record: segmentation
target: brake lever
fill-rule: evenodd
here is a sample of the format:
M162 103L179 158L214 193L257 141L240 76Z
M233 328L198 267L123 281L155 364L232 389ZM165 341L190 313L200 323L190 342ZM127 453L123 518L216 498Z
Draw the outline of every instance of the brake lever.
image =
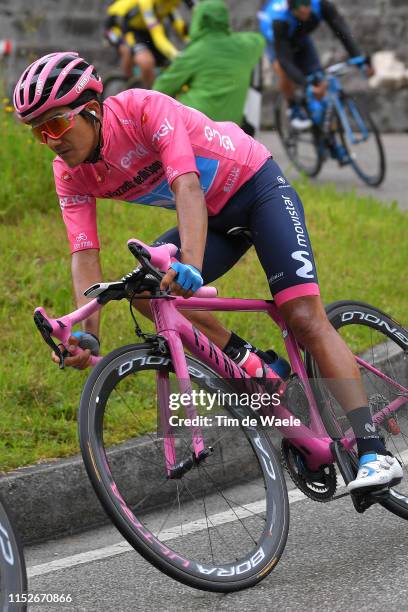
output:
M38 311L34 313L34 321L37 328L42 336L44 340L47 344L55 353L59 358L60 361L59 366L60 369L64 369L65 361L65 357L69 355L65 348L63 352L52 338L52 327L45 317Z
M143 247L135 243L128 243L128 247L130 251L139 262L144 270L149 273L153 275L157 280L161 280L162 276L162 273L150 263L151 257L150 253Z

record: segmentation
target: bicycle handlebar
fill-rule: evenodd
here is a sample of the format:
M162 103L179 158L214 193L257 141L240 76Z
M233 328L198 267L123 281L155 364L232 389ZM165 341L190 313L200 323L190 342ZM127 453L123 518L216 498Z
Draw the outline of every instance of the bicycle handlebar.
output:
M34 314L34 321L44 340L52 349L60 359L60 368L64 369L64 360L67 355L66 352L66 346L71 335L73 326L77 323L83 320L98 310L102 308L102 305L96 298L84 306L62 317L55 319L51 318L42 307L36 308ZM93 366L102 358L97 356L91 355L90 364ZM60 341L65 349L65 351L61 351L60 347L54 342L53 337ZM78 346L70 355L77 355L83 350Z
M329 74L336 74L340 72L346 68L350 66L356 66L363 69L367 62L367 58L363 56L356 56L345 61L334 64L326 68L325 72Z
M367 58L363 56L356 56L347 60L328 66L321 70L315 72L307 76L308 86L312 86L318 81L324 80L325 75L334 76L336 75L341 76L346 73L348 68L352 66L358 66L362 72L365 72L367 62Z
M158 247L151 247L136 239L130 239L128 243L128 248L140 263L140 268L127 275L119 282L96 284L85 292L86 296L95 297L89 303L70 313L58 318L51 318L41 306L34 310L34 321L44 340L60 359L60 369L64 369L64 361L67 354L66 347L74 325L82 321L103 307L108 301L126 298L132 294L132 283L138 275L151 277L157 289L163 276L170 266L172 259L178 250L176 246L171 244L165 244ZM194 293L194 297L209 298L217 296L217 289L213 287L203 287ZM91 354L90 365L94 366L102 358ZM68 354L77 355L83 350L78 346L74 351ZM170 297L169 293L159 292L156 297ZM57 345L53 338L59 340L60 345ZM60 350L61 344L66 350ZM156 296L152 293L152 299Z
M130 239L127 244L129 249L136 258L144 265L144 263L141 258L145 258L149 260L151 264L161 272L167 272L172 262L175 261L175 255L179 248L173 244L164 244L157 247L153 247L149 246L137 239ZM200 297L209 298L217 296L217 289L214 287L207 286L209 287L202 287L194 293L194 297Z

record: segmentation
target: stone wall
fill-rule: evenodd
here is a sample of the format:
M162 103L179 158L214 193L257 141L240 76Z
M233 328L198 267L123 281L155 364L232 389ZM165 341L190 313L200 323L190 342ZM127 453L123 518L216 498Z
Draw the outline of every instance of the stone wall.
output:
M14 0L0 0L0 39L11 39L14 43L14 53L5 63L6 79L11 85L28 62L42 54L58 49L75 49L95 63L103 76L117 64L115 53L102 45L102 26L106 7L111 0ZM384 49L395 50L400 58L408 64L408 0L336 0L336 4L347 18L353 33L364 50L370 53ZM408 131L408 89L397 92L371 92L367 99L384 129ZM238 30L257 30L256 12L263 3L256 0L226 0L230 7L233 27ZM340 44L324 24L315 37L324 58L335 57L342 53ZM272 115L270 106L265 108L265 117Z

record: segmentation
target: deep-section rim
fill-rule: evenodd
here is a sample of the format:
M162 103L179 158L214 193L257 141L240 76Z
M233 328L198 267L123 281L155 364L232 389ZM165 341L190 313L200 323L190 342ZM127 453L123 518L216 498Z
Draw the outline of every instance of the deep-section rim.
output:
M95 411L92 406L93 393L100 395L99 389L103 389L104 382L114 370L117 364L125 359L129 360L129 355L136 351L140 358L140 351L152 356L152 347L148 344L143 345L130 345L116 350L105 357L93 371L86 384L82 395L79 416L80 440L81 448L88 475L103 506L116 526L125 538L150 562L161 570L180 582L205 590L228 592L242 589L253 585L264 578L274 568L282 553L286 542L288 530L288 501L285 480L276 453L272 447L265 432L260 433L263 448L267 450L275 475L280 497L280 506L274 513L274 521L278 512L281 516L280 524L273 534L263 534L263 541L268 535L269 552L265 554L260 562L256 562L244 578L211 575L207 578L190 571L185 568L181 569L161 556L140 538L140 533L132 529L119 510L120 503L117 497L114 499L111 492L111 480L103 468L104 464L103 460L104 452L91 430ZM188 356L189 363L202 368L213 378L217 375L197 360ZM155 366L149 369L157 369L157 358ZM102 405L98 402L98 411ZM257 545L257 551L261 546Z

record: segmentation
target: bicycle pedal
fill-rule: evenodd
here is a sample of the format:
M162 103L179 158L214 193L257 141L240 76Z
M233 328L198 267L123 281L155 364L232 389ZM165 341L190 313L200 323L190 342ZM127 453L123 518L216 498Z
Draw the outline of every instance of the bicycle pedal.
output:
M384 495L384 494L388 494L389 490L389 486L388 485L377 489L372 490L369 494L373 497L380 497Z

